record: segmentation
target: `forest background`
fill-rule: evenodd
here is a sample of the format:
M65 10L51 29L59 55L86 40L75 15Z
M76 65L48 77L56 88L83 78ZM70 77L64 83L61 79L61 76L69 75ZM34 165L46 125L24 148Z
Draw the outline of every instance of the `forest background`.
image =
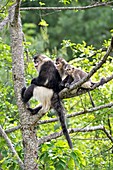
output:
M32 56L37 53L43 53L54 59L58 56L62 57L75 66L83 69L84 71L89 72L103 57L106 53L107 49L110 45L111 38L113 33L113 4L106 6L99 7L86 10L22 10L22 8L27 7L75 7L92 5L94 4L108 2L104 0L103 1L85 0L87 1L77 0L73 1L69 0L53 0L55 1L48 0L38 1L22 0L20 8L20 11L24 36L23 40L25 68L25 78L27 87L30 83L32 78L38 76L33 65ZM105 84L91 91L94 102L97 109L92 108L89 97L87 93L71 98L64 99L63 103L66 109L68 115L75 114L76 117L72 117L66 121L69 128L79 128L77 132L70 134L72 140L74 145L74 150L70 152L66 141L63 136L59 138L55 138L44 141L43 139L54 132L60 132L60 125L58 121L53 121L47 124L48 119L52 120L57 117L55 113L52 109L41 119L37 125L37 135L40 140L39 145L37 162L39 169L50 170L72 170L76 169L91 170L98 170L102 169L109 170L113 169L113 137L112 139L113 128L113 79ZM20 124L19 113L16 102L16 98L14 92L14 83L12 77L12 62L11 45L9 25L6 25L0 32L0 106L0 123L2 127L7 134L20 158L24 161L24 154L22 136L20 129ZM4 138L0 137L0 157L1 169L6 170L16 170L21 169L15 156L12 156L11 148L8 147ZM107 59L106 63L91 77L92 81L97 82L103 77L108 77L113 74L113 52L111 52ZM8 1L4 0L0 4L0 23L8 16L8 9L15 2L11 0ZM31 104L34 108L36 105L36 101L32 100ZM79 112L83 112L84 113L79 115ZM104 127L108 133L105 133ZM99 110L99 106L103 106Z

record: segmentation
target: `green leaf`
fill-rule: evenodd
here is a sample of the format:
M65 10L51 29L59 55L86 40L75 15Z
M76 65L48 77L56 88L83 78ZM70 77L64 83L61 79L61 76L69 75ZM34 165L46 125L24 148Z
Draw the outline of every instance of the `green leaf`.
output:
M50 24L46 24L48 23L43 19L42 18L38 25L46 27Z

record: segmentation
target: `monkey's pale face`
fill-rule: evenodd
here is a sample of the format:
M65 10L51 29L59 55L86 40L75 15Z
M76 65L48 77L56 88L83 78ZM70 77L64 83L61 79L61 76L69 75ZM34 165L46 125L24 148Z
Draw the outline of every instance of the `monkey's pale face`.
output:
M57 70L61 70L63 66L61 62L57 61L56 63L55 61L55 65L57 69Z
M42 64L44 63L40 60L38 59L37 59L35 60L34 61L34 65L37 71L39 72Z
M45 55L39 55L35 57L34 60L34 65L37 71L39 72L41 68L41 67L45 62L50 61L52 60Z
M73 71L73 68L69 66L68 65L65 69L66 74L68 75L72 75Z

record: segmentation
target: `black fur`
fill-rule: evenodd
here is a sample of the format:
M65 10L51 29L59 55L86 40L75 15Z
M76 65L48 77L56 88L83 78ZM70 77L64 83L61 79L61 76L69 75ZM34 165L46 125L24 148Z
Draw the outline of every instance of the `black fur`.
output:
M43 106L39 106L33 109L31 108L28 108L28 109L31 113L33 115L37 114L38 112L42 107Z
M72 150L73 146L68 132L65 120L65 113L64 109L62 105L62 103L60 99L58 94L56 93L55 92L52 98L51 103L52 106L56 111L59 117L59 118L63 132L64 136L65 136L69 146Z
M59 85L61 82L61 78L57 70L52 61L48 61L46 62L42 65L40 70L39 75L38 77L33 79L31 82L31 84L35 84L37 86L41 86L46 87L50 89L53 89L53 91L58 93L61 90ZM46 85L45 83L47 79L48 81L48 82Z
M70 86L70 85L74 80L72 76L68 75L67 75L65 79L60 83L60 87L61 86L60 89L61 89L61 87L63 88L67 87L68 89Z
M32 83L28 88L24 87L22 88L21 93L21 97L23 102L26 103L28 102L33 95L33 91L35 87L34 83L33 85Z

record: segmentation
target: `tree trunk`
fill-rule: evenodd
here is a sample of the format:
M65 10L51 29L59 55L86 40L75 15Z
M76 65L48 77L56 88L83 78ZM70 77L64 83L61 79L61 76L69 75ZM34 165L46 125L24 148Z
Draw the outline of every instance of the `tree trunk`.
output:
M37 156L37 152L38 148L37 139L36 135L35 126L32 122L33 121L29 121L30 117L30 115L27 110L25 106L21 100L21 94L20 96L21 89L24 85L24 67L23 48L23 37L21 21L19 12L19 8L20 4L19 0L17 0L17 4L16 5L13 9L9 11L10 15L10 34L11 42L12 60L12 68L14 84L15 96L16 96L17 104L19 111L20 121L22 134L23 140L24 158L24 169L27 170L37 170L38 168L38 166L36 162Z

